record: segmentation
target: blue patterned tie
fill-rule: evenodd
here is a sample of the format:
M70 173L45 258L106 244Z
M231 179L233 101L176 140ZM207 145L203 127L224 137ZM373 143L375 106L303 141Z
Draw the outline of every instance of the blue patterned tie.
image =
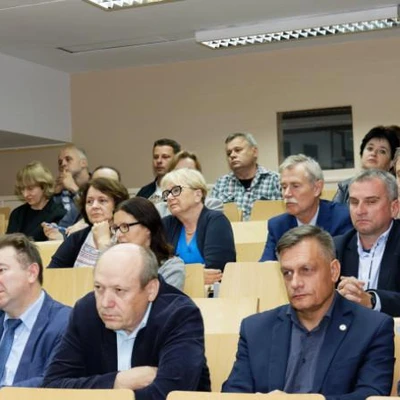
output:
M5 332L1 341L0 346L0 380L2 379L5 371L5 366L11 350L14 338L15 331L22 321L19 319L9 319L5 321Z

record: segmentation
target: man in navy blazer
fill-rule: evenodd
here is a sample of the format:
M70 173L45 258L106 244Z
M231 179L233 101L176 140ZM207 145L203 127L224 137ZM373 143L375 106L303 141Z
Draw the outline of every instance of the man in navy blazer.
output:
M282 195L286 206L287 212L277 216L268 220L268 235L266 244L260 261L265 261L276 260L276 245L283 234L294 227L307 224L319 226L328 232L333 236L342 234L353 228L347 206L329 201L320 199L324 183L323 173L318 163L312 158L301 154L288 156L279 167L281 178Z
M320 393L330 400L364 400L370 396L386 396L390 394L392 384L394 363L394 342L393 319L382 313L378 313L347 300L335 291L335 284L340 274L340 265L335 256L333 240L328 233L315 226L305 225L291 230L282 236L277 249L290 304L246 318L242 322L236 360L231 373L221 389L225 392L267 393L273 391L283 391L289 393Z
M334 238L337 255L342 267L341 278L338 288L339 292L347 298L374 310L383 312L395 317L400 317L400 220L396 220L399 211L398 192L396 180L390 173L378 170L369 169L361 172L352 179L349 186L349 206L351 216L355 229L341 236Z
M34 244L23 234L3 235L0 240L0 335L2 339L0 343L0 352L5 352L4 345L6 335L5 328L11 320L17 319L21 321L14 332L10 353L4 357L5 364L0 363L0 372L1 386L41 387L45 369L49 363L56 347L60 341L68 322L70 308L55 301L46 293L41 288L43 277L43 267L39 252Z
M170 391L177 390L210 391L210 380L204 352L204 330L202 318L199 310L187 296L158 277L158 265L155 255L149 250L133 244L119 244L104 252L96 265L94 279L95 290L77 302L72 312L68 328L55 356L47 371L44 381L44 387L73 388L127 388L134 391L136 400L164 400Z

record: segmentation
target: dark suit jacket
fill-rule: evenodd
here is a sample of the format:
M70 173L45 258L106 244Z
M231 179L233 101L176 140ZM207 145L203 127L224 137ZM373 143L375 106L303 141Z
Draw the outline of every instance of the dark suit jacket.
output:
M226 263L236 261L236 253L232 228L230 222L222 212L208 209L204 207L201 213L196 227L197 241L197 245L200 252L205 261L205 267L221 269L223 271ZM182 227L180 220L174 216L171 215L163 218L167 241L172 244L176 255L176 250Z
M141 366L158 366L157 376L151 385L135 391L135 400L164 400L170 391L175 390L210 391L210 381L204 353L204 331L202 318L199 310L187 296L160 279L160 291L152 306L146 327L139 331L135 341L131 363L132 367ZM69 326L44 379L44 386L63 388L112 388L117 374L117 341L115 332L105 328L96 310L94 294L90 293L76 303L71 315Z
M378 281L378 285L377 290L374 290L379 296L381 303L381 311L395 317L400 317L400 220L394 220L392 228L389 234L384 253L382 258ZM358 277L359 259L357 248L357 233L354 229L343 235L334 238L336 249L337 257L341 264L341 275Z
M147 198L149 198L156 190L156 180L154 180L154 181L146 185L140 189L136 196Z
M327 400L365 400L368 396L389 395L391 390L394 364L394 344L393 319L384 314L373 311L349 301L338 295L317 362L312 393L319 393L326 396ZM290 349L292 324L285 305L270 311L254 315L243 320L235 363L231 373L222 388L224 392L266 393L275 390L283 390L285 383L285 377Z
M60 341L67 325L71 308L60 303L54 300L45 292L45 298L24 350L14 378L13 386L28 387L40 387L42 383L45 370L53 357L55 348ZM3 333L3 324L5 313L0 310L0 338Z
M320 207L316 225L324 229L333 236L342 234L352 229L353 227L349 213L348 207L344 205L325 200L320 200ZM278 260L277 259L275 251L278 242L285 232L297 226L297 222L296 217L287 213L284 213L268 220L268 236L264 251L260 261Z

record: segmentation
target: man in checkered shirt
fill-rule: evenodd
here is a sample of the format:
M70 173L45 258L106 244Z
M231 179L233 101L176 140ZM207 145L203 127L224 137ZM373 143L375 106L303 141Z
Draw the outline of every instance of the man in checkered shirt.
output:
M279 174L268 170L257 164L258 152L258 146L253 136L248 133L234 133L229 135L225 141L227 158L229 166L232 172L219 178L214 186L211 197L219 198L224 203L235 202L243 213L243 220L249 220L253 204L257 200L275 200L282 199Z

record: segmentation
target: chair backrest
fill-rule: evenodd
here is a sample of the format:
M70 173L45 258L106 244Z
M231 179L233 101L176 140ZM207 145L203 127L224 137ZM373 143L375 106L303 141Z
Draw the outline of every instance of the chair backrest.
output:
M236 251L236 258L238 262L259 261L266 243L267 237L267 224L265 220L263 221L255 221L233 222L231 223L233 231Z
M205 332L206 334L217 333L233 333L238 334L242 319L250 315L257 313L258 307L258 299L253 297L240 297L235 298L194 298L193 300L199 308L203 317Z
M51 258L63 241L61 240L53 240L55 241L35 242L35 243L38 248L40 254L42 259L43 265L45 268L50 264Z
M134 400L133 390L125 389L56 389L34 388L4 387L0 390L0 400Z
M66 305L73 306L77 300L93 290L94 283L93 272L93 267L81 267L77 268L45 268L43 272L44 276L43 283L43 288L56 300Z
M263 220L267 220L273 217L286 212L285 203L281 200L256 200L253 205L250 217L250 221Z
M0 207L0 214L3 214L5 216L5 220L8 221L11 213L11 208L9 207Z
M238 207L236 203L232 202L230 203L224 203L223 207L223 211L225 215L228 219L229 221L234 222L241 221L242 219L242 212Z
M324 396L320 394L289 394L281 392L264 394L256 393L257 394L241 393L217 393L213 392L209 393L205 392L195 392L173 391L168 395L167 400L325 400ZM373 397L373 399L381 399L381 397Z
M397 397L396 395L393 395L389 396L373 396L367 397L367 399L365 400L386 400L395 399L397 399L395 398L400 399L400 397ZM396 397L393 397L394 396Z
M185 280L183 290L184 293L193 298L205 298L206 294L204 279L204 264L185 264Z
M283 279L280 269L279 261L270 261L261 263L257 262L228 263L225 267L223 276L220 287L219 297L224 298L250 297L254 296L259 298L259 311L263 311L271 309L284 304L288 303L288 299Z
M5 215L0 213L0 235L2 235L6 233L7 228L6 224L7 224L6 220Z
M336 193L337 191L337 189L328 189L324 188L322 191L320 198L323 199L331 201Z
M228 377L232 369L234 363L237 350L239 335L238 333L231 333L227 334L205 334L205 352L210 373L211 385L212 392L220 392L222 385Z

